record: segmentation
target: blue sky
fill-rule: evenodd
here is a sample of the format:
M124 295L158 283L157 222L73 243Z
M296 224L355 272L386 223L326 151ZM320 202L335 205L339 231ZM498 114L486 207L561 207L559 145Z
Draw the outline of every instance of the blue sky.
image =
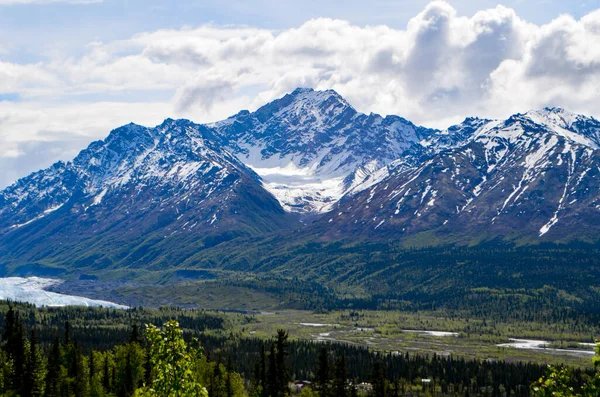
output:
M302 85L319 89L335 89L360 111L400 115L422 125L445 128L470 116L497 118L546 106L559 106L600 119L600 0L565 1L547 0L413 0L328 1L324 0L284 1L266 0L192 1L136 0L0 0L0 170L0 188L57 160L69 160L92 140L104 138L111 129L130 122L154 126L167 117L192 119L197 122L213 122L245 109L252 110Z

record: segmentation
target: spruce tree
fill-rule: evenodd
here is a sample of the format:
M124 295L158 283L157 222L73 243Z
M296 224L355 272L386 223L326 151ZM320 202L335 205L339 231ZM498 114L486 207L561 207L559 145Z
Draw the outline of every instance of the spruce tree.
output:
M104 395L104 391L102 385L100 374L101 372L97 364L100 353L91 350L89 358L89 379L90 397L101 397Z
M267 381L266 383L265 394L268 397L277 397L277 376L278 372L277 368L276 349L275 345L273 342L270 347L270 352L268 356Z
M43 358L38 346L37 336L35 329L32 329L29 344L29 354L27 358L22 397L40 397L44 395L45 382L45 378Z
M102 384L105 391L105 392L109 393L112 391L111 384L111 374L110 367L109 362L110 364L110 357L109 353L106 353L104 359L104 367L103 371Z
M90 352L89 361L89 376L90 384L96 374L96 367L94 351L92 351Z
M343 354L337 358L335 368L335 373L333 381L334 397L347 397L346 385L347 375L347 369L346 358L344 354Z
M10 333L7 340L8 349L7 351L9 358L13 361L12 377L11 381L12 389L16 390L19 394L23 395L25 391L24 388L24 376L26 371L27 359L25 344L26 340L24 326L18 312L14 316L14 322L11 327Z
M233 397L234 393L232 381L233 365L232 361L231 356L229 356L226 369L226 384L225 389L226 393L226 397Z
M69 321L65 321L65 326L64 343L66 346L70 345L72 341L71 332L71 325Z
M386 397L386 386L385 373L383 365L381 362L376 362L373 367L372 379L373 393L373 397Z
M322 347L319 352L319 354L317 366L317 370L315 378L315 387L319 393L320 397L329 397L331 393L330 392L330 376L329 353L327 347Z
M135 390L135 386L133 376L133 371L131 359L131 353L129 349L128 349L125 361L124 374L124 378L120 388L119 389L119 397L128 397L132 396Z
M265 397L266 395L266 357L265 347L264 342L261 346L261 350L258 358L254 364L251 382L251 390L254 396L259 397Z
M74 380L73 391L74 397L87 397L89 394L89 376L87 373L83 355L79 346L75 346L73 350L74 351L73 358L73 370Z
M140 337L138 325L135 322L132 326L131 334L130 335L130 343L137 343L141 344L141 337Z
M60 394L61 361L61 351L60 340L57 334L54 340L52 347L49 353L48 360L46 378L46 385L45 396L50 397L58 397Z
M261 348L261 352L259 368L259 374L260 384L262 387L262 397L266 396L267 374L267 361L265 345L266 344L262 343Z
M16 320L16 315L14 310L12 306L9 306L9 309L6 314L4 320L4 328L2 336L2 347L6 352L9 356L9 359L11 355L12 354L10 342L12 337L13 337Z
M0 395L5 395L9 387L10 387L9 380L7 377L11 370L12 362L8 359L5 351L0 348Z
M276 382L275 397L283 397L289 393L289 388L288 383L290 377L286 362L286 358L288 355L288 333L283 330L277 330L276 351Z

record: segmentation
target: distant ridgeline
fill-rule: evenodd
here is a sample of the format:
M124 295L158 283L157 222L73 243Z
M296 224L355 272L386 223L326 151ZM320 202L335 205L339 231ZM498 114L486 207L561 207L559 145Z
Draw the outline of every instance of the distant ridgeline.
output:
M177 319L186 340L195 337L205 349L202 355L191 349L186 357L193 365L192 380L205 386L210 397L258 395L268 397L282 396L290 393L288 382L295 380L313 381L313 390L333 396L370 395L381 397L436 390L439 396L469 395L474 396L503 395L530 396L532 383L546 373L545 365L469 360L439 356L428 356L369 352L366 348L347 345L288 340L286 332L280 331L272 341L243 338L231 334L221 314L177 309L119 311L111 309L84 308L36 309L24 304L11 309L1 303L0 326L3 332L0 354L0 394L19 392L21 396L35 395L58 396L102 396L107 395L132 396L136 390L152 384L160 376L152 348L136 324L151 320L160 324L170 318ZM576 369L570 375L574 385L582 384L585 372ZM433 384L425 386L421 379L429 379ZM365 381L362 389L356 387Z
M105 140L93 142L70 162L61 162L23 178L0 192L0 272L4 275L34 275L86 280L169 281L214 279L241 282L248 276L318 284L336 297L336 305L347 299L387 307L407 304L460 307L473 303L497 310L498 302L517 301L524 295L531 306L597 312L600 301L598 252L600 237L600 121L558 108L546 108L497 120L471 118L444 130L425 128L399 117L359 113L336 92L299 89L252 112L243 111L223 121L202 125L186 120L167 120L153 128L130 124L113 130Z

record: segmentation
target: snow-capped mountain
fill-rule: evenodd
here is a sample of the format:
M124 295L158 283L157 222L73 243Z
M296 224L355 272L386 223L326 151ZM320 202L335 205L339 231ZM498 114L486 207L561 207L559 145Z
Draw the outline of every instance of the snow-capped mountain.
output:
M452 127L424 143L431 151L431 156L416 167L398 169L373 187L343 200L327 219L320 220L332 234L355 233L377 233L399 237L425 232L432 233L431 238L455 239L459 236L469 236L474 239L515 238L526 236L531 239L541 238L552 239L600 237L600 154L599 147L600 121L555 108L546 109L515 115L504 121L468 119L460 125Z
M197 265L193 257L198 251L241 236L251 238L269 235L308 238L352 239L358 236L390 239L422 238L427 243L497 239L553 240L598 239L600 219L600 121L553 107L514 116L502 121L473 118L442 131L419 127L400 117L360 114L335 92L299 89L253 112L243 111L223 121L202 126L186 120L168 120L153 129L132 124L113 130L105 140L92 143L71 162L61 162L22 179L0 193L0 269L69 261L69 266L99 268L181 262ZM310 222L295 213L312 214Z
M424 148L419 142L431 137L437 131L417 126L398 116L383 117L376 114L365 115L358 112L344 99L334 91L315 91L311 89L298 89L284 97L262 107L253 113L244 111L226 120L210 125L229 142L228 147L238 158L261 176L265 187L276 197L287 211L310 213L324 213L331 209L340 198L360 185L367 186L386 174L386 167L394 161L404 157L411 161L417 158L413 155Z
M168 120L153 129L130 124L114 130L104 141L94 142L71 162L57 164L22 179L0 193L0 249L10 258L33 257L37 254L44 256L83 241L112 241L114 245L136 240L167 239L176 240L181 233L196 235L201 241L209 235L224 236L252 231L261 233L282 229L288 217L277 201L261 187L260 177L226 151L222 140L212 129L183 120Z

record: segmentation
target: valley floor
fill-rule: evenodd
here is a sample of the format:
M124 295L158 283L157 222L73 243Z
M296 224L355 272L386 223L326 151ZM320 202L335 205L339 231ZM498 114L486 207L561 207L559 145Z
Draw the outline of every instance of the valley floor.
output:
M374 351L460 357L480 360L553 364L565 364L578 367L590 367L595 343L600 336L600 326L594 318L567 318L552 320L527 320L496 316L491 318L466 312L450 311L446 309L426 310L360 310L356 309L322 310L299 310L299 302L280 294L231 284L206 281L167 283L160 286L136 283L88 281L67 281L53 284L50 288L56 292L69 293L94 299L109 299L132 307L149 306L174 306L186 308L199 308L224 312L220 315L228 319L228 332L247 338L269 339L280 329L285 329L293 339L336 343L366 347Z
M269 338L282 328L289 332L292 338L306 340L334 342L368 347L372 350L461 357L485 360L523 361L550 364L566 364L579 367L590 367L594 348L591 344L600 338L600 325L591 325L583 321L541 321L503 320L447 311L442 309L426 311L372 310L346 310L318 311L293 309L294 303L277 294L239 286L207 282L187 282L149 287L143 285L87 282L67 282L58 286L79 293L91 293L93 298L105 298L109 296L116 301L132 306L171 305L182 307L192 307L229 312L233 332L243 337ZM238 322L239 313L252 317L252 321Z
M403 353L416 353L430 355L463 357L484 360L501 360L509 362L530 362L564 364L580 367L590 367L594 349L590 342L590 334L566 331L562 333L541 324L530 323L514 324L495 323L485 326L481 320L455 319L444 317L442 313L421 313L378 311L336 311L324 314L298 310L284 310L273 313L256 314L252 323L244 325L243 332L244 336L254 336L267 338L280 328L287 329L292 337L305 340L326 341L363 346L373 350ZM520 339L520 344L510 339Z

